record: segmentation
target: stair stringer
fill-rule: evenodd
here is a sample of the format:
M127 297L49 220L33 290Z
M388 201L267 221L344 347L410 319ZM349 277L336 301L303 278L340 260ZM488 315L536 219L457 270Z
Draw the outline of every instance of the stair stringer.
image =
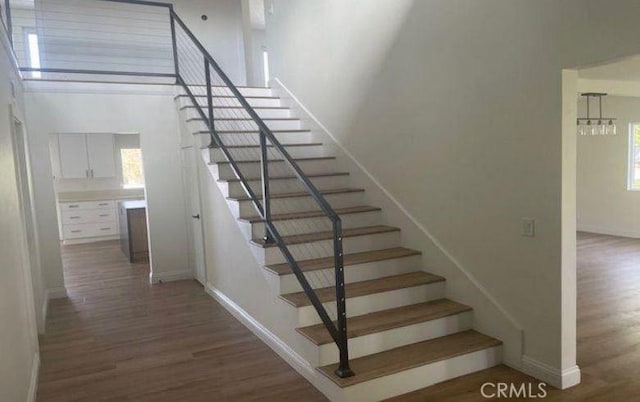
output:
M375 179L357 159L340 144L332 133L299 100L277 77L271 81L273 94L279 96L282 105L290 108L292 114L298 116L304 125L312 130L312 141L322 142L328 148L327 152L337 157L336 161L339 169L350 172L351 180L365 190L368 202L382 208L382 224L392 225L401 228L403 246L421 251L423 262L419 265L430 272L447 278L446 297L472 307L474 311L473 328L480 332L501 340L503 344L503 355L504 363L513 368L522 370L524 335L523 327L460 262L455 259L403 206L400 202Z

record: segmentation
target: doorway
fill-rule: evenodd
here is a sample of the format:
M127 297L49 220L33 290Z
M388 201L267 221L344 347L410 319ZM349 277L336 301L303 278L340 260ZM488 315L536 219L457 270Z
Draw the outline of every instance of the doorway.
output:
M15 164L19 203L21 207L21 213L25 231L25 243L27 247L25 258L30 270L27 274L28 283L31 283L35 306L34 308L37 325L39 333L43 333L45 324L44 320L45 312L39 307L41 306L46 310L46 304L44 300L40 258L39 253L39 246L37 238L35 212L33 208L33 194L29 168L27 139L22 121L11 110L13 152L15 156Z
M189 267L195 275L195 278L204 286L206 286L206 274L203 225L201 200L200 193L198 161L199 156L196 148L192 146L182 147L182 168L184 188L186 198L185 209L186 218L189 223L187 240L189 249Z

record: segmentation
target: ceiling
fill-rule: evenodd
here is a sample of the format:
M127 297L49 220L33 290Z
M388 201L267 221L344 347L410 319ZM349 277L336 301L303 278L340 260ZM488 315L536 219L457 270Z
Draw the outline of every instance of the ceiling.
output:
M640 82L640 56L635 56L623 59L612 63L601 65L579 70L579 77L584 79L601 80L630 81L636 81Z

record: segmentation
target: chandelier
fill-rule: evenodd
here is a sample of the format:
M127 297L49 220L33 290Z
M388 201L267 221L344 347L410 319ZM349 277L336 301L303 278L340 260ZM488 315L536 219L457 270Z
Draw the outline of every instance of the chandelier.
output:
M603 117L602 108L602 98L608 94L602 93L589 92L587 93L582 93L581 96L586 97L587 107L586 117L580 117L577 119L578 131L578 135L616 135L617 131L615 122L616 118L607 117ZM590 117L590 102L591 98L597 98L599 107L599 117Z

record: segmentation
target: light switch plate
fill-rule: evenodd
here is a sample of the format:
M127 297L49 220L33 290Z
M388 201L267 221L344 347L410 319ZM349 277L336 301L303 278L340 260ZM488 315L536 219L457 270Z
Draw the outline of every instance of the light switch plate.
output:
M526 237L535 237L535 219L531 218L522 218L521 221L521 236Z

